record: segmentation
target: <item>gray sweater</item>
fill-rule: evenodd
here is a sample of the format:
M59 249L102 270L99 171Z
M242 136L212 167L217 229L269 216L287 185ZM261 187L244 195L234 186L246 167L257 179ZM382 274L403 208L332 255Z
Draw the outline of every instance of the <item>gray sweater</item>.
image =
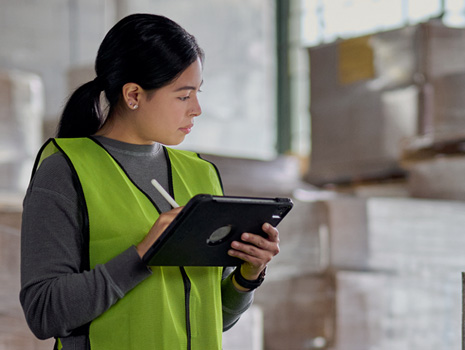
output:
M151 275L151 271L141 260L134 246L130 247L118 256L102 265L98 265L92 270L82 272L81 264L82 250L85 246L82 235L84 220L82 214L83 205L80 201L71 171L64 156L55 153L44 161L33 178L26 194L23 205L21 252L21 285L20 300L29 326L34 334L41 339L60 336L64 349L70 348L79 350L89 349L88 338L85 332L75 332L80 327L86 325L108 309L129 291ZM132 145L98 136L97 139L121 165L133 181L152 198L161 211L169 210L170 206L151 185L150 180L155 177L164 187L168 188L167 162L161 145ZM253 294L236 291L231 280L231 269L224 270L222 285L223 330L227 330L235 324L241 315L252 304Z

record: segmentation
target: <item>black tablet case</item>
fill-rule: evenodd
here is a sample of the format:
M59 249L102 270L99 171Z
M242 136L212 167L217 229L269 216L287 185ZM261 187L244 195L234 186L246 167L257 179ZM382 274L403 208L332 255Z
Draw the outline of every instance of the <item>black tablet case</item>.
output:
M239 259L230 256L226 253L231 247L231 241L239 240L242 233L247 232L265 235L261 228L263 223L267 222L276 227L292 208L293 204L289 198L266 198L223 196L216 196L201 194L192 198L144 256L142 260L150 266L237 266L243 262Z

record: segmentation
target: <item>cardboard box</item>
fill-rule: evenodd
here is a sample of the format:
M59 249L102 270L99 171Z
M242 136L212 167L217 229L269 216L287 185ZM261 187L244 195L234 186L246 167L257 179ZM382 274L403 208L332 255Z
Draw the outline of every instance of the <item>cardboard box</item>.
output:
M368 350L372 349L387 350L408 350L412 349L441 350L459 349L461 342L460 324L461 320L461 309L457 306L461 299L461 273L447 273L434 274L425 272L396 274L372 272L338 271L336 275L336 332L333 350Z
M324 348L331 345L334 336L335 324L334 283L330 274L322 274L318 275L307 274L278 281L266 281L255 293L255 304L260 306L263 311L264 319L265 350L292 350L311 349L317 346Z

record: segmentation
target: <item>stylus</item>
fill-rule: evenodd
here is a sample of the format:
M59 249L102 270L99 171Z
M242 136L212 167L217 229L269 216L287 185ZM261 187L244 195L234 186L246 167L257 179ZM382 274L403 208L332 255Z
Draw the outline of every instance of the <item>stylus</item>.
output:
M176 202L169 194L159 183L157 180L153 179L151 181L152 184L159 192L168 202L173 208L178 208L179 206Z

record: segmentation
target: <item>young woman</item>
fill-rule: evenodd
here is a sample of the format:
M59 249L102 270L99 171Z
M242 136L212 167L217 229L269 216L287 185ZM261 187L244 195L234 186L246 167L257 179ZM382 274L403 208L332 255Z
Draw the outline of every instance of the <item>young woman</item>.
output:
M252 302L253 290L262 282L266 265L279 251L278 231L267 223L262 227L268 238L246 233L241 237L247 244L233 241L230 254L243 260L243 264L233 272L219 267L147 267L141 258L182 208L172 209L165 199L152 187L150 179L156 178L182 206L197 193L223 194L221 181L215 167L194 153L172 149L164 145L178 145L192 130L195 118L202 113L198 98L202 81L203 54L194 37L166 17L146 14L135 14L122 19L107 34L99 49L95 66L97 78L83 85L74 92L64 109L58 130L58 138L49 140L40 150L24 202L22 233L21 269L22 285L20 298L28 324L35 335L42 339L55 336L57 349L166 349L221 350L221 332L233 326ZM101 110L100 97L102 90L108 102L106 113Z

